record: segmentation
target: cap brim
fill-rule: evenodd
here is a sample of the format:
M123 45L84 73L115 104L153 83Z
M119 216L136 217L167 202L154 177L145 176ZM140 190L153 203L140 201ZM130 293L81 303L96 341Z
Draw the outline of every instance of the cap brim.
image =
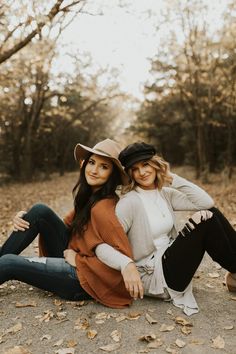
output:
M131 158L130 159L127 164L126 163L125 170L126 170L133 166L134 164L138 162L147 160L151 159L154 155L149 153L150 154L146 154L134 156Z

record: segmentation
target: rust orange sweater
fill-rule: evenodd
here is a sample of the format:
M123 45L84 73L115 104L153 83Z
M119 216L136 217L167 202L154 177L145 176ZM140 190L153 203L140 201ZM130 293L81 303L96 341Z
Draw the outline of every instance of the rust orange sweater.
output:
M97 245L105 242L129 257L133 258L131 249L126 235L115 214L115 199L103 199L95 204L91 210L91 219L82 238L79 238L76 234L72 235L68 248L72 249L77 252L76 259L76 264L77 274L81 284L85 291L93 297L97 301L107 306L115 308L122 308L132 304L132 299L126 289L121 272L113 269L101 262L96 256L94 251ZM73 218L74 212L73 211L65 217L64 222L69 226Z

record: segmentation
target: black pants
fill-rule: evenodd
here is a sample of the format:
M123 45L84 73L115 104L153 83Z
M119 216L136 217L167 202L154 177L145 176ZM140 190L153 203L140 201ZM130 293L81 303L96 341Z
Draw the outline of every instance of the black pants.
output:
M60 218L49 208L45 205L41 204L35 204L23 218L30 222L30 228L24 231L13 232L2 246L0 253L0 284L10 280L18 280L37 287L41 289L53 292L63 298L70 300L82 300L91 298L84 290L81 286L74 267L67 263L63 256L63 251L67 248L69 237L69 230ZM24 257L19 255L36 237L40 233L43 238L44 244L49 255L47 258L41 257Z
M229 272L236 273L236 232L221 212L216 207L209 210L214 214L211 218L196 225L192 231L187 231L186 227L184 232L180 232L175 240L165 252L162 258L163 270L167 285L172 289L178 291L183 291L189 284L202 260L205 252L207 252L214 261L218 263Z
M12 232L9 237L2 246L0 253L0 256L7 254L20 254L27 246L31 244L38 234L40 233L47 251L48 257L63 257L63 252L67 247L68 242L69 238L69 230L63 222L50 208L43 204L35 204L27 213L23 218L30 223L30 228L23 231Z

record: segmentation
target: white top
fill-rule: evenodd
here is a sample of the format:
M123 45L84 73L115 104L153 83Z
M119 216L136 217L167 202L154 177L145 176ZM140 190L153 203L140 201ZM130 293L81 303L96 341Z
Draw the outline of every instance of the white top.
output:
M173 218L169 210L166 202L160 194L159 189L149 190L145 190L138 187L136 190L143 203L148 219L151 233L153 240L157 242L156 247L158 244L158 239L162 236L167 236L173 227L174 225Z
M165 251L171 244L177 235L177 231L175 227L175 221L174 210L198 210L211 208L214 204L212 198L203 190L194 184L179 176L172 174L173 178L171 188L163 187L161 192L157 192L155 200L152 192L148 198L149 191L145 191L139 188L126 194L118 203L116 207L116 213L129 238L133 252L135 261L141 276L144 287L145 294L151 296L158 296L164 294L166 288L173 301L174 305L183 308L184 312L188 315L198 312L198 307L192 292L192 282L183 292L179 292L169 289L165 281L162 266L162 256ZM101 261L115 269L122 270L132 260L115 250L110 245L100 244L95 251L97 256ZM163 211L157 210L161 205ZM165 213L167 220L163 221ZM154 200L150 203L150 198Z

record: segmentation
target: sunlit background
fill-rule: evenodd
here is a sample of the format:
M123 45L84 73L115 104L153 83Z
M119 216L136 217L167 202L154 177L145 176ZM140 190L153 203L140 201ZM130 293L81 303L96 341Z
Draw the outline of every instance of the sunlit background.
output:
M1 161L0 172L2 178L11 178L26 181L42 175L49 176L54 172L63 173L75 168L72 154L74 145L79 142L92 146L98 141L107 137L117 139L122 145L141 139L152 143L167 160L176 165L191 165L195 170L197 176L207 180L209 173L223 171L227 177L231 178L236 160L236 142L234 138L236 131L236 65L236 5L234 0L215 1L205 0L74 0L10 1L2 0L0 8L0 157Z
M55 67L58 71L61 66L68 70L72 70L73 66L69 58L65 59L65 55L68 51L68 47L79 50L85 53L90 53L93 61L93 65L103 67L107 69L116 69L118 74L116 78L120 85L121 89L129 93L142 100L143 98L143 87L148 78L151 76L149 72L151 67L150 59L154 57L160 51L160 47L173 29L174 29L179 44L184 41L181 25L173 13L171 16L172 21L164 26L162 24L165 20L165 16L168 10L178 2L174 1L152 0L135 0L131 1L107 0L97 0L88 2L88 13L74 20L72 24L65 30L60 39L59 43L61 54ZM223 0L215 1L206 0L201 2L206 8L205 20L207 21L209 34L217 38L217 32L223 25L223 18L227 5L227 1ZM197 20L200 25L204 18L198 17ZM98 14L96 17L89 14ZM63 51L63 45L67 47Z

